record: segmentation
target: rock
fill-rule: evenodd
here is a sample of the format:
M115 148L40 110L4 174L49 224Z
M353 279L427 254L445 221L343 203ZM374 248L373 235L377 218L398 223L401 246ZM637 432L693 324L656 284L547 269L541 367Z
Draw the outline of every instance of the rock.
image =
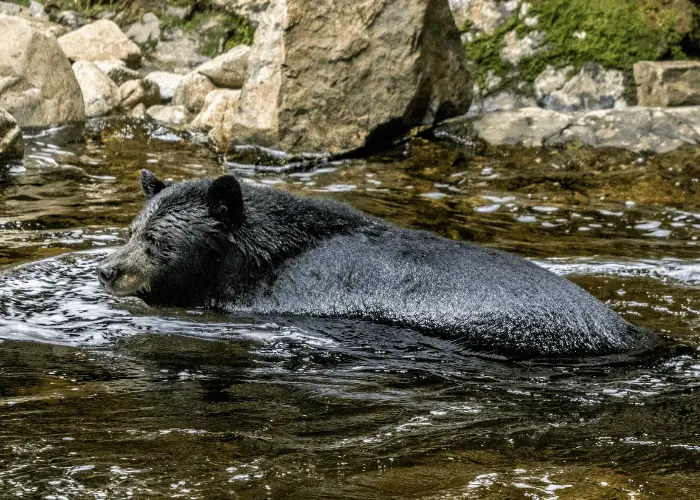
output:
M14 118L4 109L0 108L0 164L15 159L22 159L24 152L24 144L21 130Z
M46 126L65 123L85 121L85 111L81 89L68 61L54 37L36 28L27 20L17 17L0 16L0 45L4 48L0 53L0 106L10 113L21 127L34 126Z
M148 116L155 120L169 125L178 126L186 125L190 120L190 115L188 111L184 106L178 105L156 105L147 109Z
M49 16L45 9L43 4L35 0L30 0L29 12L30 16L34 18L46 21L49 21Z
M507 144L534 147L545 145L560 146L572 143L599 148L620 148L637 152L665 153L686 145L700 145L700 106L667 109L661 108L631 107L620 109L598 110L568 114L537 108L527 108L515 111L491 113L473 123L473 128L479 138L493 145Z
M168 102L172 100L178 86L184 77L178 74L158 71L154 71L145 76L146 80L156 83L159 87L162 101Z
M151 81L142 79L128 81L122 84L119 88L121 98L120 107L125 110L130 110L139 104L143 104L147 107L161 104L161 99L160 90L157 84Z
M126 32L127 37L140 45L145 45L149 43L155 45L159 38L161 33L160 26L160 21L156 15L150 12L143 14L142 21L132 24Z
M95 61L94 64L119 86L125 82L130 80L139 79L141 75L138 71L128 68L123 60L111 60L109 61Z
M206 76L217 86L233 88L241 88L247 75L248 61L251 49L248 45L240 45L235 47L227 52L216 57L210 61L204 63L195 69L196 72Z
M468 111L472 92L472 80L468 70L458 32L446 0L407 0L403 2L381 2L377 0L360 3L350 2L288 0L272 4L262 17L249 60L249 70L236 117L230 128L218 135L237 142L279 147L294 152L347 151L375 142L389 141L416 125L433 123Z
M0 2L0 15L3 14L10 16L18 16L22 14L24 10L21 6L13 3L7 2Z
M34 18L29 17L24 19L34 28L46 34L57 38L64 35L68 32L67 28L58 24L52 22Z
M187 6L179 7L168 4L165 9L165 16L167 17L176 18L182 20L186 19L192 12L193 6Z
M187 35L182 30L177 29L169 31L166 39L159 41L153 52L148 55L149 63L154 69L168 71L183 74L187 73L193 68L210 59L199 54L198 51L199 45L197 41Z
M80 27L84 26L88 24L88 20L80 13L76 11L72 10L64 10L62 11L56 11L55 14L52 11L50 14L51 20L57 23L67 27L71 29L76 29Z
M536 77L534 84L535 97L541 102L549 95L555 91L561 89L567 81L573 69L572 65L561 69L557 69L550 65L548 65L545 70Z
M498 2L494 0L449 0L450 8L454 16L457 26L462 27L468 21L474 31L479 34L491 34L515 13L519 3L518 0L511 0Z
M212 0L213 7L214 6L245 18L250 21L253 25L257 26L260 22L263 16L272 3L272 0Z
M72 61L84 60L91 61L120 59L124 61L129 68L139 68L141 61L141 52L137 45L126 37L112 20L103 19L84 26L59 38L58 42L65 53Z
M512 90L505 90L474 100L469 111L469 115L477 115L489 112L504 110L514 110L527 107L536 107L537 103L534 98L517 93Z
M209 78L196 72L194 72L185 76L180 82L171 101L175 105L184 105L190 113L197 113L201 110L207 95L216 88Z
M547 109L567 112L581 110L613 109L617 103L621 103L625 88L624 83L624 76L622 72L617 70L606 70L598 64L594 63L585 64L579 73L569 80L560 88L540 98L540 103ZM544 91L544 86L540 84L540 91Z
M633 69L637 90L637 98L639 106L657 106L662 107L695 105L700 104L700 61L661 61L657 62L643 61L635 64Z
M500 56L502 60L506 61L515 66L519 64L522 58L527 57L533 57L543 52L544 48L543 46L545 33L541 31L535 31L528 34L523 38L519 39L515 30L507 33L505 37L505 46L501 49Z
M527 147L538 147L544 145L550 138L559 134L569 125L571 118L564 114L535 107L521 109L517 111L502 111L489 114L478 120L474 124L474 130L480 138L493 145L521 145Z
M241 90L217 89L210 92L205 99L202 109L189 126L194 130L206 132L212 129L216 128L220 129L224 127L224 122L233 118L239 105L241 93Z
M146 106L142 103L138 103L134 108L129 111L129 116L136 118L144 118L149 115L147 115L147 110Z
M94 63L87 61L79 61L73 64L73 70L80 86L82 93L85 106L85 112L86 116L91 118L105 115L116 109L120 102L120 95L119 90L115 83L97 67Z

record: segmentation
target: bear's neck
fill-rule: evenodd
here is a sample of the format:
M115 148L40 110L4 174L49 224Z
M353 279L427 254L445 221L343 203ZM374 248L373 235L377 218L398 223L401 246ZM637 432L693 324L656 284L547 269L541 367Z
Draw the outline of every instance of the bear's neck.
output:
M244 205L244 223L232 233L230 240L232 248L226 257L222 274L227 280L221 283L220 294L225 301L254 293L253 289L243 289L243 283L256 283L263 287L273 282L279 269L289 260L324 241L335 236L360 232L375 233L389 226L386 222L367 216L344 204L329 200L300 197L275 189L248 185L242 185Z

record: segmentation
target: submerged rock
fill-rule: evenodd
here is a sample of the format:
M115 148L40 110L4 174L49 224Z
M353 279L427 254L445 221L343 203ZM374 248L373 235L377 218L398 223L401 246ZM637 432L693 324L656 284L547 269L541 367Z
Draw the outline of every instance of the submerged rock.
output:
M206 76L217 86L239 89L243 86L247 75L248 63L251 48L246 45L240 45L197 67L194 71Z
M94 63L87 61L79 61L73 64L73 70L80 86L84 100L86 116L91 118L105 115L116 109L119 104L121 99L119 89L114 82L97 67Z
M119 88L119 92L121 97L120 108L124 110L129 110L140 104L144 104L147 108L156 105L161 104L161 99L160 90L157 84L149 80L143 79L137 79L135 80L130 80L122 84Z
M141 51L135 43L127 38L113 21L102 19L82 27L59 38L58 42L65 53L71 61L85 60L89 61L112 60L116 59L123 60L127 66L134 69L139 67L141 63Z
M14 118L4 109L0 108L0 164L7 161L22 158L24 153L24 144L21 130Z
M644 106L658 106L663 107L696 105L700 104L700 61L643 61L634 64L634 75L637 87L637 94L638 104Z
M0 16L0 43L4 49L0 51L0 106L10 113L21 127L32 126L40 127L70 122L84 121L85 115L82 92L68 60L54 37L34 27L32 23L19 17Z

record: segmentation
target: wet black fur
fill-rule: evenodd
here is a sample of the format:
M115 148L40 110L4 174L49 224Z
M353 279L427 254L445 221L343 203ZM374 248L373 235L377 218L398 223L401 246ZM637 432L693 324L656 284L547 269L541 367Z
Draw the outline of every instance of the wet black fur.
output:
M144 298L150 304L213 307L231 311L335 317L355 317L405 326L448 337L494 351L508 351L528 355L580 355L613 353L646 348L655 342L653 334L633 326L576 285L518 257L472 244L444 239L427 232L400 229L334 201L299 197L279 190L242 184L229 175L213 180L193 180L167 186L145 172L143 186L149 200L134 224L140 226L138 245L145 245L157 271Z

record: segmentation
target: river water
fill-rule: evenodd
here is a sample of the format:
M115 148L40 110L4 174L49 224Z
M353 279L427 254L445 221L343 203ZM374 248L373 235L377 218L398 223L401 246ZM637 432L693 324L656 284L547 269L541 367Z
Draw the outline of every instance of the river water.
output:
M356 321L232 316L197 310L151 308L135 300L114 300L99 289L94 271L96 262L123 240L127 226L142 204L137 171L145 167L174 180L225 173L224 162L209 151L163 129L124 124L79 143L59 145L39 136L29 143L24 162L0 167L0 498L375 498L696 499L700 494L700 359L692 354L700 345L700 150L692 149L657 156L573 148L557 151L470 148L415 139L406 147L367 159L327 165L311 173L276 175L238 172L245 182L262 183L306 195L334 198L405 227L429 229L450 238L469 240L518 253L577 282L632 322L649 327L690 348L645 359L586 359L573 363L540 363L478 356L451 343L414 332Z

